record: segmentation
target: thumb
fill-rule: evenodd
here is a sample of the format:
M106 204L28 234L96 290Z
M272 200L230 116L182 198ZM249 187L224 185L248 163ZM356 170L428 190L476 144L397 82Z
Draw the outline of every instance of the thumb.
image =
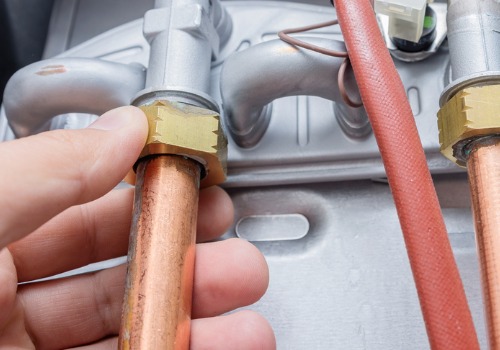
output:
M0 249L12 241L20 239L62 211L71 206L84 203L98 198L109 191L121 181L137 159L147 137L147 121L142 111L134 107L122 107L106 113L86 129L76 130L56 130L0 144L0 161L3 166L0 172Z

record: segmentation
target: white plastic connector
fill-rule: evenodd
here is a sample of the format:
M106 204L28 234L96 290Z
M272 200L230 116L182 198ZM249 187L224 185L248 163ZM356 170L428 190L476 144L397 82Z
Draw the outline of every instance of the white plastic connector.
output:
M422 36L427 0L375 0L374 8L376 13L390 16L389 17L389 36L407 40L414 42L418 42Z

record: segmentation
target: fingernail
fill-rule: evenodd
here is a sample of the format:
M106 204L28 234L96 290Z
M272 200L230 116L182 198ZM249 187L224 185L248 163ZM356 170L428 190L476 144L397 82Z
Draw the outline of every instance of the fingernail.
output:
M121 128L129 123L130 113L122 108L112 110L107 112L98 118L95 122L91 124L88 128L102 130L116 130Z

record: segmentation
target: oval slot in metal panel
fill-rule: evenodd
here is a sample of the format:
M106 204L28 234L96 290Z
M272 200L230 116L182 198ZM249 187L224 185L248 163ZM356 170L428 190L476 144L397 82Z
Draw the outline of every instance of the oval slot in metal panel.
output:
M418 88L416 87L412 87L408 89L407 94L409 103L413 112L414 116L418 116L419 115L421 111L420 100L420 92Z
M306 236L309 231L310 224L308 220L304 215L298 214L271 214L269 215L253 215L244 217L239 220L236 225L236 232L237 236L243 239L254 242L278 241L297 240Z

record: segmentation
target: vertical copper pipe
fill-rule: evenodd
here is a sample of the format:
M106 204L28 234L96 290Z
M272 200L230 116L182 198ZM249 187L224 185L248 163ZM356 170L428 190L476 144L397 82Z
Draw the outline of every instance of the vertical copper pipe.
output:
M490 350L500 349L500 137L476 141L472 147L467 163L472 202L473 216L474 216L477 245L480 262L481 276Z
M200 175L200 168L198 162L178 156L163 155L143 159L138 166L134 211L129 250L129 262L124 305L120 333L119 348L136 350L149 349L163 349L168 350L189 349L190 325L194 262L195 254L195 241Z

